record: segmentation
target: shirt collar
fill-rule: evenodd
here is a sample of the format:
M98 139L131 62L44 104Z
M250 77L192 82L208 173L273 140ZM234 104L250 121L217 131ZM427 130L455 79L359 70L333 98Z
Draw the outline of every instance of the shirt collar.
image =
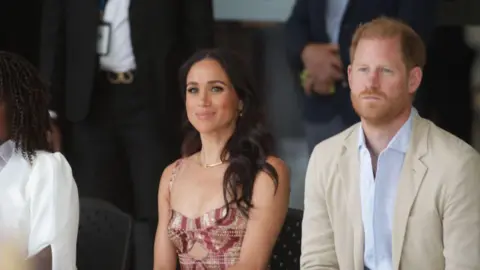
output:
M418 113L416 109L412 107L410 115L408 119L388 144L386 149L392 149L404 153L406 153L410 139L410 136L412 131L413 117L417 115ZM359 149L366 148L365 136L363 131L362 124L359 127L359 131L358 145Z

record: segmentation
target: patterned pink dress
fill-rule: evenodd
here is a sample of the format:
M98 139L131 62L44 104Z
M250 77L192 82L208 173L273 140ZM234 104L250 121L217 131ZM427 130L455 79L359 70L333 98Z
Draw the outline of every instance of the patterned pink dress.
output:
M176 249L179 259L180 265L182 270L224 270L236 264L240 256L240 252L247 225L247 219L233 204L227 216L222 219L226 214L226 206L211 210L196 218L189 218L172 209L172 215L168 227L168 234ZM195 244L199 244L207 251L205 256L201 259L192 257L189 253ZM170 189L174 180L182 161L179 161L177 164L170 180Z

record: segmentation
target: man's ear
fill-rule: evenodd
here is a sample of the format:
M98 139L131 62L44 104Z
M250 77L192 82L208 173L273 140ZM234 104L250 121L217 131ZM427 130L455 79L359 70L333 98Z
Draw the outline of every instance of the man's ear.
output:
M352 65L349 65L347 68L347 70L348 82L351 87L351 80L352 74L351 76L352 72Z
M414 67L414 68L410 70L408 77L408 90L410 94L414 94L418 89L421 83L423 76L423 72L421 68L419 67Z

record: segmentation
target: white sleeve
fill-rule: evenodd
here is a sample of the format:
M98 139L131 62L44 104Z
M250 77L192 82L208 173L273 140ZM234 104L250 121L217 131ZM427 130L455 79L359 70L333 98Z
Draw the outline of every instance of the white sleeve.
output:
M49 153L39 152L33 162L33 168L27 186L26 191L29 202L30 214L30 225L28 243L28 257L33 256L46 247L50 246L52 253L52 270L72 270L76 269L76 245L79 222L79 205L78 190L72 175L71 167L61 153Z

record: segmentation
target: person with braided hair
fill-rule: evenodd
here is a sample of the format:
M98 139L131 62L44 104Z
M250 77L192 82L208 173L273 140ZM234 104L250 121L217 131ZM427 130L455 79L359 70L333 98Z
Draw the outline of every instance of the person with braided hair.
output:
M22 255L37 269L68 270L75 270L77 236L79 219L79 201L77 187L73 178L70 165L60 152L52 152L50 124L48 109L49 98L47 87L32 64L18 55L6 52L0 52L0 242L11 241L17 243Z

